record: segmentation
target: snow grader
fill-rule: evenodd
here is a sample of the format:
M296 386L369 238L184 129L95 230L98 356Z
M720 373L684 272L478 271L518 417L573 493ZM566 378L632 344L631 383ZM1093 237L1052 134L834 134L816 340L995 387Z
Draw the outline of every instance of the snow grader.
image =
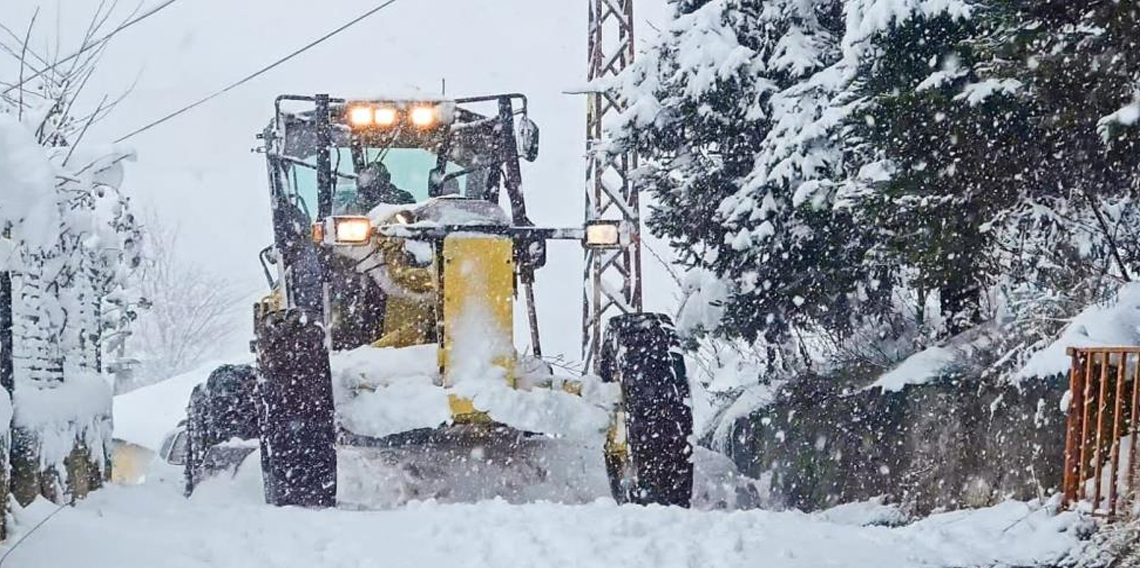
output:
M689 506L692 489L692 417L684 366L668 316L638 312L609 319L597 374L561 379L541 357L533 285L551 239L577 240L585 247L627 247L630 231L619 221L589 221L575 228L539 228L528 218L520 164L538 157L539 129L529 117L526 97L514 94L449 99L430 97L353 99L286 95L276 98L274 119L259 137L267 160L274 241L260 255L270 292L254 306L256 366L224 366L194 392L188 411L186 472L189 492L227 454L259 451L266 499L271 505L336 506L338 447L431 445L445 439L475 449L491 437L509 435L515 440L549 436L518 419L517 404L500 404L509 393L581 398L608 388L613 396L597 398L605 416L596 432L612 496L619 502ZM369 429L358 424L386 420L382 413L418 413L414 404L399 398L400 384L379 375L407 373L407 353L415 352L430 370L416 384L446 398L444 414L435 409L400 427ZM346 353L390 361L345 374L336 372L330 360ZM532 345L525 353L514 347L515 313L525 313ZM348 408L364 396L378 403Z

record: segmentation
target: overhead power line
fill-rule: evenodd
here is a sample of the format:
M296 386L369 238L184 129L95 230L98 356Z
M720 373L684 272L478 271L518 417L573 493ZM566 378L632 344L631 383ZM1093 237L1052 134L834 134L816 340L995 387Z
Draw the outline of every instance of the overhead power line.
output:
M395 3L398 0L388 0L315 40L266 66L215 92L199 100L166 115L135 130L115 140L116 143L121 142L189 111L230 91L267 72L314 47L365 19Z
M78 57L84 53L105 43L120 32L153 15L177 1L178 0L167 0L158 5L121 24L107 34L96 40L86 43L76 52L50 65L0 92L0 95L8 93L39 77L61 65L66 63Z

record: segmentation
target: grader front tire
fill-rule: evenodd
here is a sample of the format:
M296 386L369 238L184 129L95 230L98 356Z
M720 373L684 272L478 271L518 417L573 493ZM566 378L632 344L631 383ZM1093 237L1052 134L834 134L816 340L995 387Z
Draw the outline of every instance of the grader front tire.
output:
M690 402L690 390L682 357L678 350L679 342L669 317L659 314L629 314L612 318L608 324L601 359L603 380L618 382L621 388L622 402L607 444L606 464L614 499L620 503L690 506L693 481L692 446L693 420Z
M331 373L324 332L314 317L300 310L288 310L266 314L258 323L258 397L263 478L267 503L280 506L333 507L336 503L336 482L337 462Z

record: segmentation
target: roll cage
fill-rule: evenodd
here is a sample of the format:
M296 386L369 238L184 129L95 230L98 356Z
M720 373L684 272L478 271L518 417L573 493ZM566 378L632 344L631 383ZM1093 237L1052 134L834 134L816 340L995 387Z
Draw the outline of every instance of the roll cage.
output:
M275 100L275 118L260 136L264 139L274 200L288 199L289 191L282 174L288 166L315 169L319 196L316 217L323 218L333 214L333 195L338 178L355 179L355 174L342 172L334 165L333 148L349 148L356 172L366 163L365 148L421 148L432 152L438 160L429 181L429 197L439 197L446 182L459 177L469 177L468 197L498 203L503 190L507 195L513 223L525 225L526 213L525 199L521 191L520 157L517 131L538 132L527 116L527 100L521 93L453 99L348 99L319 96L282 95ZM346 120L348 109L360 104L380 105L403 109L424 105L441 108L446 118L427 128L410 126L401 122L384 129L351 127ZM485 103L497 103L494 112L485 114L470 108ZM283 104L311 103L311 108L295 111L284 111ZM536 151L528 148L524 156L529 160L535 159ZM459 165L459 171L447 171L447 162Z
M353 162L353 172L360 171L367 161L366 148L422 148L433 153L437 161L428 178L428 197L442 196L448 181L461 177L465 178L467 198L500 203L504 195L513 227L534 227L527 214L521 183L520 157L532 161L537 157L538 129L527 115L527 98L514 93L453 99L411 98L345 99L325 95L280 95L274 102L274 118L258 137L264 141L273 213L274 245L262 252L261 259L271 288L283 284L283 301L287 307L298 307L314 313L323 313L323 288L330 275L330 257L313 244L310 231L313 220L334 216L334 195L339 181L354 180L356 174L343 172L334 159L342 159L346 148ZM427 127L411 127L405 114L390 128L358 128L349 123L348 114L354 105L371 105L403 109L426 106L438 109L439 120ZM544 262L545 241L537 235L516 240L516 265L523 282L532 282L534 269ZM306 211L289 184L290 168L305 168L315 171L317 211ZM278 263L276 280L267 264Z

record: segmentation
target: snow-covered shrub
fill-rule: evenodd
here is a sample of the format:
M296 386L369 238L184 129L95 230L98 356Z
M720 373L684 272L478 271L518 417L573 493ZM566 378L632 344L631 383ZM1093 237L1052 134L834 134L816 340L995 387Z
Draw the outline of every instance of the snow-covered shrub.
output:
M120 191L124 162L134 158L127 150L83 144L83 134L102 108L84 120L69 114L76 94L67 79L49 73L25 87L24 97L0 100L0 217L15 251L6 268L11 272L14 370L12 472L13 493L24 503L41 494L56 500L79 497L108 477L111 434L111 393L107 374L134 319L138 298L132 287L140 234L126 196Z

